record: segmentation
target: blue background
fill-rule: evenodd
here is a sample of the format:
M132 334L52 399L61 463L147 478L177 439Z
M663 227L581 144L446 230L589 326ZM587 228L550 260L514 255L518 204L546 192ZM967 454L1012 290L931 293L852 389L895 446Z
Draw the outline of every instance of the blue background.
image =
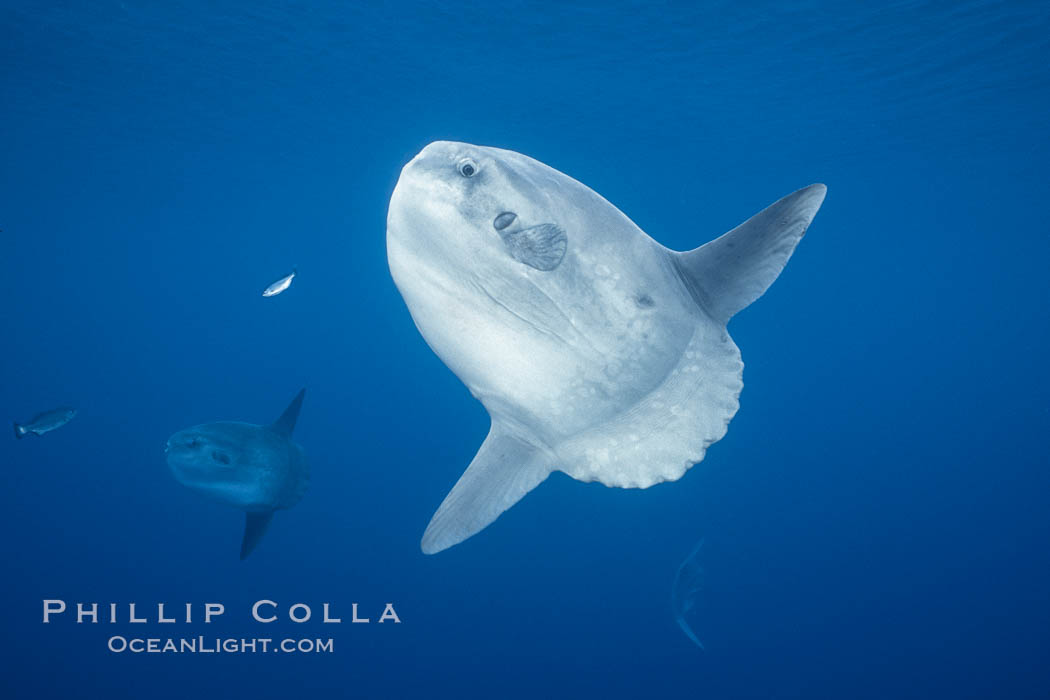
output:
M73 423L41 439L0 439L0 654L3 697L689 697L722 698L1047 697L1050 692L1050 520L1048 343L1050 16L1046 2L450 3L7 2L0 9L0 321L3 333L0 407L11 421L63 403L80 408ZM521 150L590 185L668 248L693 249L782 196L816 180L829 185L827 201L781 279L729 327L746 361L741 409L725 438L679 482L637 492L579 483L558 473L476 538L432 558L417 547L427 521L488 432L487 414L421 340L387 272L384 240L386 205L403 163L436 138ZM252 558L237 561L243 515L176 485L163 462L164 440L177 429L212 420L272 421L301 386L309 387L296 435L312 462L312 489L296 508L280 514ZM108 636L334 637L335 655L132 655L106 652ZM105 603L224 602L228 613L214 625L40 624L42 598ZM698 651L674 625L668 593L675 569L700 538L708 585L695 626L708 651ZM344 625L249 623L247 609L257 599L333 605ZM374 617L393 601L403 624L348 625L352 601ZM260 290L297 264L301 275L285 295L263 300Z

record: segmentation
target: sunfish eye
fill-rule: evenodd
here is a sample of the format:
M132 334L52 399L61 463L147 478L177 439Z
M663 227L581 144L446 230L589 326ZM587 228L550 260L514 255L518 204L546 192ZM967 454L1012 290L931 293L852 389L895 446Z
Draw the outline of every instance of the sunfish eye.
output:
M460 174L465 177L469 178L473 176L478 172L479 168L478 164L473 160L469 158L461 160L458 167Z

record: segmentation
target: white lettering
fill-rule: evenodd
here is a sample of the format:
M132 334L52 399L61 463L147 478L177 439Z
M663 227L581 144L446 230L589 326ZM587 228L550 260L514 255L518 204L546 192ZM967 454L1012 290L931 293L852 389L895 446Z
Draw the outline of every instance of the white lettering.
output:
M304 604L298 603L289 608L289 617L293 622L300 623L308 621L312 614L311 608ZM296 609L301 609L305 611L305 615L302 617L297 617L295 613Z
M393 620L396 624L401 622L394 608L392 603L387 603L379 621L380 624L388 620Z
M224 614L225 609L223 604L213 603L205 603L205 624L210 623L213 616L219 616Z
M330 603L323 603L323 623L341 623L341 618L334 618L330 617Z
M97 623L97 619L98 607L97 603L93 603L90 605L90 609L85 609L84 604L80 603L77 603L77 622L78 624L82 622L84 617L90 617L92 623Z
M276 620L278 616L274 615L265 619L259 616L259 608L264 605L268 605L276 609L276 603L272 601L263 599L265 600L260 600L255 603L252 608L252 615L255 620L261 623L269 623Z
M43 623L49 623L50 614L55 613L57 614L66 611L66 605L64 601L60 600L44 600L43 603L44 607L43 612Z

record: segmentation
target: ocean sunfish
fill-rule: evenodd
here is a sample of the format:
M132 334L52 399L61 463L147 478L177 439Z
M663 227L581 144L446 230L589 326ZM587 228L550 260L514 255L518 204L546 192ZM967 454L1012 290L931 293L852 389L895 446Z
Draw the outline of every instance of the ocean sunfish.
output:
M739 351L725 328L730 318L757 299L778 276L825 197L825 185L814 184L785 197L721 237L689 252L674 252L658 244L608 201L581 183L527 156L506 150L451 142L434 142L405 165L389 202L386 251L392 276L426 342L486 408L491 418L490 432L468 468L439 507L421 539L424 553L439 552L479 532L557 469L579 480L637 489L680 478L724 434L739 405L743 367Z
M293 280L297 274L297 268L293 267L293 271L289 274L275 281L266 287L262 293L262 297L270 297L278 295L288 289L291 285Z
M250 554L265 532L276 510L290 508L300 501L308 486L309 474L304 452L291 438L306 389L300 391L277 421L265 426L239 422L218 422L200 425L178 432L168 440L166 448L167 463L178 482L211 498L246 511L246 522L240 554L242 560Z
M76 414L76 409L67 407L62 407L40 413L24 424L14 423L14 435L19 440L28 434L34 434L39 436L63 426L71 420Z

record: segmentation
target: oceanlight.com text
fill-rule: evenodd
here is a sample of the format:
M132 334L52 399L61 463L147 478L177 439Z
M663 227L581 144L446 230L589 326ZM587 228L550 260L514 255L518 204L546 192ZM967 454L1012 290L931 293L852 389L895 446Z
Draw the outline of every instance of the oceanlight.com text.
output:
M106 648L115 653L334 653L334 643L332 638L308 638L275 640L271 638L219 638L202 636L189 638L127 638L117 635L109 638Z

